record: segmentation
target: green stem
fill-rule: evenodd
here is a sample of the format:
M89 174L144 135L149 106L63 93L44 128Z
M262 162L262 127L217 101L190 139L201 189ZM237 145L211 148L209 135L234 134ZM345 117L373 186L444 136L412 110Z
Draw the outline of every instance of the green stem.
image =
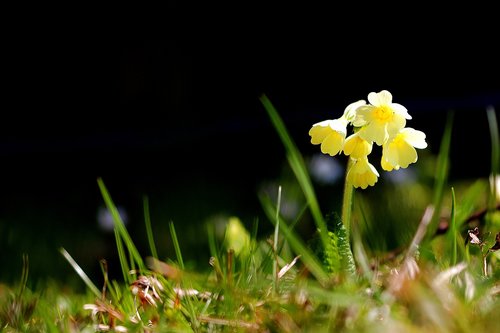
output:
M350 224L352 212L353 203L354 189L353 185L347 180L347 175L350 169L354 163L353 159L349 158L347 164L345 181L344 188L342 207L342 214L341 218L347 233L347 240L350 236Z

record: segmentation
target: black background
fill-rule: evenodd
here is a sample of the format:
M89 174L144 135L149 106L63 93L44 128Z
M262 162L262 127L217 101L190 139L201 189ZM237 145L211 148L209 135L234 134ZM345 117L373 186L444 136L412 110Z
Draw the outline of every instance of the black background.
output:
M265 15L261 8L241 16L235 14L226 21L220 22L221 14L200 14L181 24L167 24L153 34L103 33L88 23L80 29L62 24L34 26L25 33L8 38L4 43L3 80L3 106L0 124L1 192L0 218L4 240L2 260L18 265L20 252L27 252L36 259L37 247L47 248L58 262L57 248L62 245L80 254L79 261L95 262L92 243L84 242L85 237L102 237L96 230L96 212L102 201L96 179L101 176L116 202L127 209L140 230L142 196L150 196L154 223L165 225L168 219L180 224L195 224L220 211L249 216L261 214L256 196L258 182L278 176L284 164L284 150L258 98L265 93L274 104L302 152L308 156L319 150L309 142L308 130L315 122L339 117L350 102L366 98L369 92L387 89L393 94L394 101L407 107L413 118L407 124L426 132L430 150L437 153L448 111L454 111L451 176L455 178L486 177L490 170L490 140L485 108L499 105L499 56L494 47L497 29L489 19L474 24L474 30L460 20L422 19L419 24L406 21L407 15L381 23L369 15L345 18L337 12L305 24L307 14L289 16L283 25L269 26L274 19ZM165 21L175 16L175 9L188 14L186 8L172 6ZM194 25L198 16L205 19ZM96 258L104 254L96 249Z

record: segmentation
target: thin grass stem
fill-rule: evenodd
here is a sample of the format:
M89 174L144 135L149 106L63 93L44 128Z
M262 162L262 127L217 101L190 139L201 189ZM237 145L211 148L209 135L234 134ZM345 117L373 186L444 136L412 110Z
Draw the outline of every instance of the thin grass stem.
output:
M158 259L158 256L156 247L153 234L151 223L150 213L149 206L149 200L147 196L144 196L143 200L144 214L145 224L148 241L148 242L152 257Z
M279 270L278 263L278 244L279 234L280 220L281 194L282 189L280 185L278 188L277 204L276 209L276 220L274 234L273 248L275 259L275 261L273 267L273 273L274 289L276 293L278 290L278 274Z
M91 291L99 298L101 298L101 293L97 287L95 285L90 279L88 276L65 249L61 247L59 250L60 252L73 268L83 281L90 290Z
M169 227L170 231L172 240L179 266L183 271L184 269L184 264L180 247L176 233L174 223L171 221L170 220Z

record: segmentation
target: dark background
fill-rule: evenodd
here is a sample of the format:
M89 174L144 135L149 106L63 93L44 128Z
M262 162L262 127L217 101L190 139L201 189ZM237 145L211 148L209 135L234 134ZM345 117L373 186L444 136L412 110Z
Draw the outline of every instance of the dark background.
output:
M142 201L147 195L158 244L170 244L167 222L172 221L188 234L186 244L196 244L196 238L205 240L205 230L198 226L210 216L221 214L241 216L248 226L254 218L263 216L256 194L258 187L263 181L279 177L286 163L283 147L259 101L259 96L266 94L276 107L301 151L308 157L320 149L309 142L308 130L315 122L339 117L350 102L366 98L369 92L387 89L394 95L394 101L407 107L413 118L408 125L426 132L430 151L437 153L448 111L454 111L451 179L486 177L490 170L490 140L485 109L500 104L498 51L494 51L495 26L486 20L473 30L459 22L434 21L433 29L423 22L417 30L402 18L385 26L356 27L358 20L336 25L334 18L317 28L301 24L273 29L260 22L257 10L249 15L256 23L252 28L233 30L237 17L218 29L203 23L189 33L188 24L151 38L86 32L64 33L64 27L37 29L5 41L3 67L4 93L0 127L0 227L2 280L15 282L20 275L22 253L29 254L32 276L39 277L51 276L63 279L72 273L56 249L64 246L87 271L98 271L98 259L114 257L114 236L97 228L97 213L103 202L96 181L101 176L116 203L126 210L133 239L144 245ZM163 256L171 256L168 245L161 245ZM264 231L267 223L261 219Z

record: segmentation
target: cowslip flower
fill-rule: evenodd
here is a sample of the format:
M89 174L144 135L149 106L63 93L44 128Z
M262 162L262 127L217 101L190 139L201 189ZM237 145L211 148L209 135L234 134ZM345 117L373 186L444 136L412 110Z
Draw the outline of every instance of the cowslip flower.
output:
M406 121L412 118L405 107L400 104L392 102L392 94L385 89L377 93L373 92L368 94L368 104L362 100L349 104L340 118L332 120L327 120L314 124L310 130L311 142L316 145L320 144L322 153L334 156L343 152L351 161L346 177L348 181L355 187L364 189L375 184L378 180L379 174L373 165L368 162L368 156L372 151L374 143L382 147L383 151L381 161L382 169L388 171L397 170L401 168L406 168L417 161L418 155L415 148L422 149L427 147L425 133L411 128L406 128ZM352 125L353 133L347 137L347 126Z
M382 168L387 171L397 170L400 168L407 168L409 164L417 162L418 156L415 148L422 149L426 148L427 144L425 140L426 136L423 132L410 128L402 128L400 132L383 144L381 164Z
M316 145L321 143L321 152L325 154L329 154L330 156L334 156L338 154L342 151L344 144L345 139L347 132L347 126L348 122L343 118L338 118L340 119L327 120L314 124L308 133L311 137L311 143Z
M361 130L351 135L345 140L344 147L344 154L349 156L354 159L359 159L367 156L372 152L373 142L369 142L362 138L359 133L364 130Z
M368 159L369 158L365 157L357 160L353 160L354 162L348 171L347 176L347 181L351 183L355 188L362 187L360 188L365 189L369 186L373 186L378 180L379 174L373 165L369 163Z
M356 116L353 122L353 126L358 127L362 127L365 129L361 134L362 138L368 141L372 141L381 146L391 137L397 134L406 124L406 120L411 118L406 108L400 104L396 103L392 103L392 95L388 90L383 90L378 93L372 92L368 94L368 100L370 104L359 106L356 110Z
M329 154L330 156L334 156L340 153L343 149L347 133L347 125L354 120L356 114L356 110L358 107L367 104L363 99L350 104L346 107L342 116L338 119L322 121L313 125L309 132L311 139L311 143L316 145L321 144L321 152L325 154Z

